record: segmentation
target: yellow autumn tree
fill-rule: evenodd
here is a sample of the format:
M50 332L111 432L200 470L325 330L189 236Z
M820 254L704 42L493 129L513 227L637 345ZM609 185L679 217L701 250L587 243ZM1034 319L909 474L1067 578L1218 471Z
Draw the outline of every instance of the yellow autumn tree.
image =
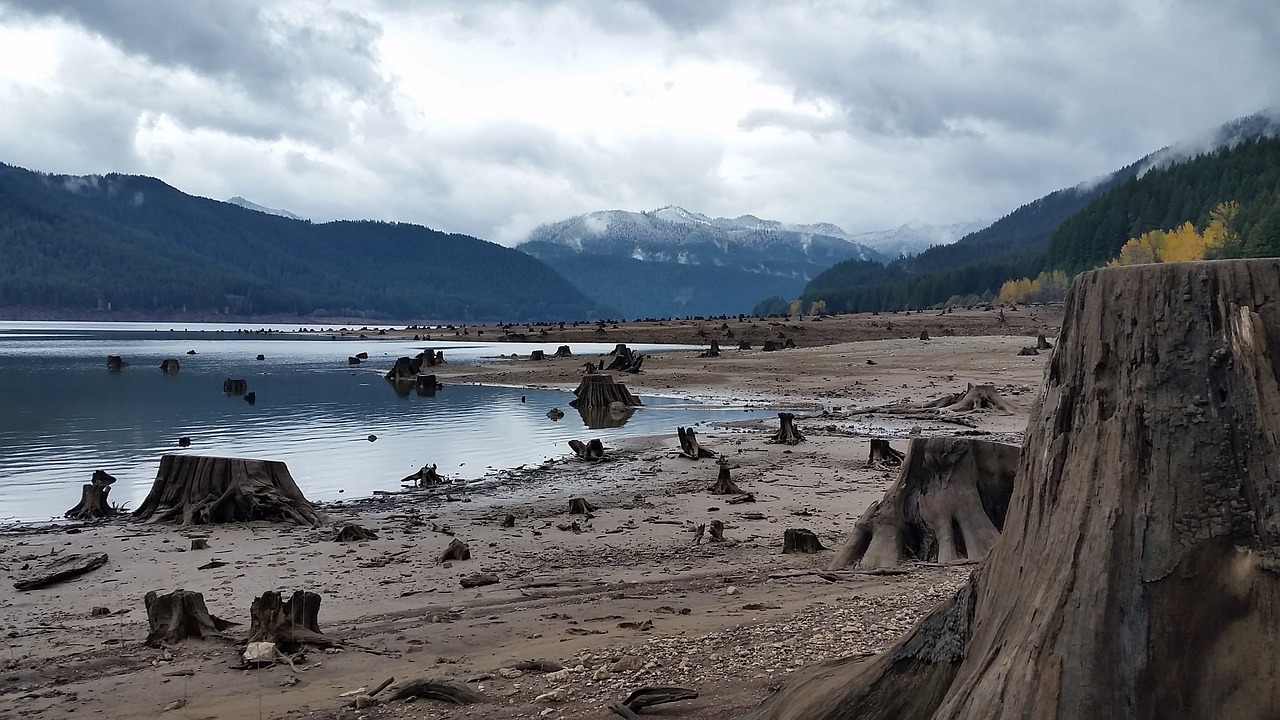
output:
M1058 270L1048 272L1042 272L1034 279L1024 278L1006 281L1001 287L998 297L1000 302L1022 303L1027 302L1051 302L1063 299L1069 284L1069 279L1064 271Z
M1220 202L1210 213L1210 222L1203 233L1205 240L1207 257L1235 257L1239 247L1240 240L1238 231L1235 226L1235 219L1239 212L1239 205L1235 200Z
M1239 241L1238 234L1232 225L1240 207L1235 201L1225 201L1218 204L1210 213L1211 220L1203 233L1198 232L1190 221L1172 230L1153 230L1138 237L1129 239L1122 247L1118 256L1109 262L1107 266L1119 266L1163 262L1197 261L1210 257L1219 257L1230 254Z

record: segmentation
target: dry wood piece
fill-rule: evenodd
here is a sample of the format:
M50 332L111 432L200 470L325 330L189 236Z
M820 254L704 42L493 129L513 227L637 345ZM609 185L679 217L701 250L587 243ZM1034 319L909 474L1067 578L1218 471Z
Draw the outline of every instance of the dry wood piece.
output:
M598 461L604 459L604 447L602 443L599 439L592 439L585 443L578 440L571 440L567 442L579 460Z
M442 563L457 560L469 560L471 556L468 545L457 538L453 538L438 560Z
M149 628L146 646L159 647L163 644L175 644L187 638L205 639L209 637L223 637L222 632L237 624L211 615L206 607L202 594L179 589L163 596L152 590L143 597Z
M820 542L818 536L808 529L800 528L798 529L785 529L784 534L784 544L782 552L786 554L798 553L811 554L827 549Z
M774 720L854 718L1089 718L1273 718L1280 703L1280 676L1273 667L1280 650L1280 580L1280 480L1277 475L1280 400L1276 346L1280 331L1280 262L1263 260L1152 264L1094 270L1076 277L1067 295L1062 331L1029 421L1017 482L1001 540L960 590L889 651L859 668L847 663L826 666L782 690L749 717Z
M794 445L804 441L805 437L794 424L794 414L785 412L781 412L778 414L780 422L780 427L773 437L766 442L777 444L781 444Z
M153 523L179 523L183 525L264 520L315 526L323 524L327 519L307 501L283 462L274 461L187 455L163 455L157 476L147 497L132 515Z
M576 408L608 408L614 403L619 403L628 408L642 405L641 401L629 391L625 384L615 381L611 374L597 373L592 373L583 376L578 387L573 392L576 398L570 402L570 406Z
M588 514L596 511L598 508L582 497L575 497L569 499L569 514Z
M228 378L224 380L223 393L230 396L242 396L246 394L247 390L247 382L245 379L233 378Z
M114 355L107 356L106 366L109 371L117 372L127 367L130 364L124 361L121 356Z
M485 586L498 583L500 580L497 575L484 573L477 573L471 575L465 576L460 579L460 583L463 588L471 588Z
M65 517L78 520L86 520L112 517L118 513L117 508L111 506L108 501L108 496L112 485L117 479L102 470L96 470L91 477L90 483L82 486L82 497L77 505L65 513Z
M273 591L265 592L250 604L251 625L248 642L272 642L285 652L294 652L305 644L321 647L332 647L337 643L321 634L318 627L318 614L321 598L319 594L299 590L294 592L288 601L283 601L280 593Z
M14 587L19 590L27 590L38 589L70 579L91 571L105 564L109 558L106 553L79 554L70 553L58 556L46 564L32 570L23 578L14 583Z
M868 460L868 465L874 467L892 468L901 466L906 454L893 448L886 439L871 439Z
M167 358L159 366L163 373L168 374L177 374L180 370L180 364L178 360L173 358Z
M731 479L729 463L726 457L721 456L718 462L719 468L717 481L710 488L710 493L718 495L740 495L744 494L740 487Z
M851 539L841 547L829 570L856 565L866 569L897 567L907 559L947 563L963 559L976 560L984 557L999 537L1014 484L1020 449L1015 446L967 438L912 439L896 480L881 500L873 504L855 524Z
M693 428L678 427L677 431L681 449L681 456L694 460L702 458L712 458L716 457L716 453L706 448L700 446Z
M754 503L756 499L753 493L747 493L736 495L726 498L725 502L729 504Z
M401 479L401 483L417 487L426 487L441 484L447 484L449 480L439 475L435 464L425 465L418 471Z
M698 692L692 689L668 686L645 686L634 691L623 701L610 704L609 709L615 713L629 720L633 720L640 717L639 713L645 708L657 705L698 698Z
M460 681L443 678L424 678L412 681L401 687L390 696L389 700L403 700L417 698L422 698L447 702L460 705L464 704L481 703L489 701L483 694Z
M335 535L334 542L350 542L372 540L379 538L377 533L373 531L356 524L345 524Z
M724 540L723 531L724 533L724 523L718 519L710 521L708 529L710 542L720 542Z

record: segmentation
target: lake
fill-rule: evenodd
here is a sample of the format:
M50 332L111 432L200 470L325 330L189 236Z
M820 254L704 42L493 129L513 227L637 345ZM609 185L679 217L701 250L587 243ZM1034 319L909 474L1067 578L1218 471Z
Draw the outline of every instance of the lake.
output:
M590 429L568 402L574 397L567 391L448 384L433 396L399 395L382 376L398 356L415 355L423 349L443 350L447 362L481 362L516 352L525 357L537 348L553 354L558 344L331 339L326 332L281 334L264 330L298 330L298 326L212 324L0 322L0 522L48 520L77 504L82 486L98 468L117 477L110 500L136 509L150 489L162 453L183 453L246 457L285 461L309 500L347 499L400 489L400 479L433 462L442 475L461 480L476 479L492 469L511 468L569 454L567 440L599 437L606 443L622 437L674 433L675 426L743 419L743 408L716 407L645 395L643 406L619 427ZM224 379L244 377L257 402L222 394ZM612 350L613 343L573 343L573 354L594 357ZM120 355L130 366L117 373L106 370L107 355ZM180 361L180 372L165 375L158 367L168 357ZM348 367L347 358L363 350L370 355L363 365ZM565 418L555 423L545 416L551 406L565 410ZM641 353L673 347L633 345ZM190 437L190 447L178 447L182 436Z

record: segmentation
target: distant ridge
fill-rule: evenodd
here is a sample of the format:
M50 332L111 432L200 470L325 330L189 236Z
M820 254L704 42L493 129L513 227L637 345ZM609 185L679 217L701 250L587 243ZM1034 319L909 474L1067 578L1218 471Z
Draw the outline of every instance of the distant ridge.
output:
M266 214L298 220L304 220L306 219L286 210L271 208L254 203L240 196L233 196L224 202L236 205L240 207Z

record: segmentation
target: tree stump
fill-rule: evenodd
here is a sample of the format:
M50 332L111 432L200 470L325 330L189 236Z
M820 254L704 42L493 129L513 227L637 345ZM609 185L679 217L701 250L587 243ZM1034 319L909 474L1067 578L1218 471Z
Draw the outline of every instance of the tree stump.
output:
M108 355L107 357L106 366L109 371L117 372L129 366L129 364L123 360L121 356L115 355Z
M681 456L689 459L696 460L703 458L712 458L716 457L716 453L706 448L701 447L697 439L696 433L693 428L678 427L677 430L681 451Z
M108 496L112 485L117 479L102 470L98 470L93 473L90 483L82 486L82 497L77 505L65 513L66 518L78 520L86 520L106 518L115 516L119 511L108 503Z
M729 464L726 457L721 456L718 462L719 468L717 481L710 488L710 493L718 495L738 495L745 494L737 484L731 479Z
M256 392L251 391L244 394L243 398L248 404L252 405L256 403Z
M443 385L439 383L436 375L432 374L418 374L414 380L414 386L416 393L420 396L434 396L438 390L442 389Z
M568 441L569 446L573 449L578 459L596 462L604 459L604 447L602 443L599 439L592 439L585 443L578 440L572 440Z
M709 542L720 542L724 541L724 523L719 520L711 520L708 527L709 538Z
M984 557L1001 534L1018 464L1019 447L967 438L912 439L897 478L881 500L873 504L855 524L851 539L840 548L829 569L855 566L870 569L898 567L907 559L944 563Z
M953 412L968 412L979 409L992 408L1008 412L1009 408L994 386L989 384L977 385L969 383L965 392L941 397L922 405L921 407L947 410Z
M372 540L379 538L376 532L355 524L346 524L336 533L333 539L336 542L354 542Z
M887 468L901 467L905 454L893 448L886 439L871 439L867 464L872 467Z
M769 352L773 352L782 349L780 344L771 339L768 339L763 342L762 347L762 351Z
M744 339L744 340L739 341L738 346L738 350L751 350L752 346L750 342Z
M646 356L634 352L624 344L618 344L610 354L614 356L614 360L604 369L609 370L617 370L634 374L640 372L642 364Z
M1045 339L1045 335L1039 334L1037 337L1037 343L1036 348L1039 350L1053 349L1053 345Z
M180 370L180 362L176 359L170 358L163 360L159 367L164 374L177 374Z
M572 358L573 356L569 345L560 345L553 356L555 358Z
M247 391L247 380L238 378L228 378L224 380L223 389L223 393L230 396L243 396Z
M362 360L361 358L354 356L349 356L347 361L349 366L357 366L361 364Z
M1273 666L1280 655L1280 477L1280 387L1276 382L1280 319L1280 261L1264 260L1153 264L1095 270L1076 277L1067 295L1061 336L1031 416L1003 538L952 599L938 607L895 647L859 668L845 660L821 667L786 687L749 716L754 719L933 718L1274 718L1280 705L1280 675Z
M1019 356L1037 356L1040 354L1037 348L1029 346L1024 346L1026 347L1021 348L1017 354Z
M927 341L931 339L927 330L921 330L918 338L922 341Z
M582 497L575 497L569 499L569 514L587 514L595 512L598 508Z
M615 381L610 374L592 373L583 376L578 387L573 392L576 398L568 403L575 408L609 408L612 403L619 403L626 407L633 407L642 405L641 401L629 391L625 384Z
M545 358L545 354L543 350L533 350L530 354L529 361L543 361Z
M718 357L720 354L720 347L717 339L712 339L709 348L698 355L699 358L705 358Z
M322 635L318 627L318 612L322 597L316 593L297 590L288 601L283 601L280 592L268 591L252 601L250 610L251 622L248 642L274 642L283 652L295 652L304 645L332 647L336 642Z
M436 464L425 465L418 471L401 479L400 483L416 487L425 487L448 483L449 481L438 474Z
M453 538L438 560L441 563L455 561L469 560L471 556L468 545L457 538Z
M797 553L804 554L813 554L826 549L821 543L817 535L808 529L801 528L797 529L785 529L784 534L783 554L790 554Z
M187 455L162 455L156 478L147 497L133 514L135 518L155 523L196 524L256 521L286 522L314 526L322 525L327 519L304 496L283 462L274 461Z
M794 424L794 414L785 412L778 413L780 424L780 428L767 442L777 444L795 445L805 440L804 436Z
M179 590L163 595L151 590L143 597L149 628L149 632L145 644L152 647L159 647L163 644L175 644L188 638L205 639L211 637L223 637L222 632L238 624L211 615L206 607L202 593Z
M515 525L515 521L516 519L514 515L508 512L504 517L501 523L501 527L506 528L513 528Z

